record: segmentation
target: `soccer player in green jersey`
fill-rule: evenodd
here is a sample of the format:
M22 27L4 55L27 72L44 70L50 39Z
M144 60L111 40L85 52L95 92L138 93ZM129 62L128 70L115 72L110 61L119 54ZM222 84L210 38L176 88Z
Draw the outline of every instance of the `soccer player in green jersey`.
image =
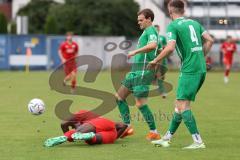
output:
M119 89L116 94L117 103L123 122L129 126L129 132L134 132L130 124L130 114L129 107L126 101L127 96L132 92L135 97L136 105L142 114L144 118L147 123L150 130L146 137L149 140L153 140L160 139L160 136L157 131L155 123L154 117L147 103L147 99L149 92L149 85L153 82L156 73L150 70L147 70L147 63L151 61L156 57L157 47L158 35L157 31L152 24L154 17L154 13L149 9L145 9L139 12L138 11L138 16L137 20L140 27L143 31L142 35L140 37L138 42L137 49L128 53L128 58L133 57L133 62L131 70L126 76L124 80L122 81L122 85Z
M157 75L157 82L159 91L162 97L162 98L166 98L167 95L166 90L166 89L163 82L165 79L165 74L167 70L167 58L164 58L159 65ZM163 50L167 43L165 36L159 34L158 36L158 55ZM158 33L160 33L160 27L159 25L155 25L153 26L157 29Z
M167 132L163 137L163 138L157 141L152 141L153 144L165 147L167 147L170 145L170 141L172 137L181 123L183 121L192 136L194 143L184 148L185 149L194 149L205 148L205 144L203 142L199 132L197 126L195 119L190 106L190 102L195 100L195 96L201 87L205 79L206 73L206 67L205 56L209 51L213 43L213 39L211 37L198 22L190 19L184 18L184 2L180 0L169 1L168 7L169 13L173 21L168 25L167 34L168 39L168 43L164 50L160 54L160 55L149 64L149 68L153 67L161 60L168 55L174 51L175 47L179 56L181 60L181 70L178 82L177 95L174 114Z

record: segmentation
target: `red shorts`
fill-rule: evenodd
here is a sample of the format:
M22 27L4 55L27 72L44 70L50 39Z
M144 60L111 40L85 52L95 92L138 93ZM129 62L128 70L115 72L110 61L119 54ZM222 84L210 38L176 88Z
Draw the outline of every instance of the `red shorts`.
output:
M87 123L91 124L92 125L96 128L96 134L100 134L102 138L102 144L107 144L114 143L117 138L117 132L115 127L115 123L107 119L103 118L96 118L86 122Z
M231 66L232 65L233 57L224 57L223 59L223 63L226 65L230 65Z
M66 75L68 75L72 72L76 72L75 73L77 72L77 67L75 62L66 62L64 65L64 71Z
M97 134L101 135L102 140L102 144L109 144L114 143L117 139L117 131L115 127L115 123L107 119L103 118L95 118L83 123L87 123L95 127L96 131L96 135ZM75 130L70 130L64 134L67 138L68 136L68 141L72 142L73 140L71 136L73 134L77 131ZM95 136L92 140L84 141L88 144L95 144L96 142L96 138Z

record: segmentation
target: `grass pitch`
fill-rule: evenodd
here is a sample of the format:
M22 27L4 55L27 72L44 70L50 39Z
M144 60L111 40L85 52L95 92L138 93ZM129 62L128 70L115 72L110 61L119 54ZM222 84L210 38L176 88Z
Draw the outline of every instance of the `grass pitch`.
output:
M55 91L51 91L48 82L51 72L31 72L27 74L23 72L0 72L0 80L1 84L0 91L1 95L0 110L0 120L1 124L0 141L0 160L26 160L28 159L41 160L47 159L52 160L77 160L81 159L88 160L120 160L125 159L129 160L158 159L171 160L169 159L188 160L201 160L205 159L216 160L214 159L223 160L227 159L236 160L240 158L239 146L240 142L239 138L240 132L239 124L240 118L240 112L238 103L240 96L240 77L238 73L232 73L230 77L230 83L226 85L223 82L223 73L208 73L205 83L197 97L196 102L192 104L194 113L197 121L200 132L206 144L207 148L203 150L191 151L182 150L181 148L192 143L192 138L183 124L182 124L177 132L170 148L159 148L152 145L145 139L148 129L146 123L139 117L138 111L135 106L130 107L131 113L135 116L132 123L134 127L135 131L134 135L125 139L119 140L114 144L110 145L101 145L89 146L81 142L75 143L67 143L51 148L44 148L43 143L47 138L55 136L62 135L60 128L60 121L56 116L54 112L55 105L60 101L64 99L70 99L74 100L72 111L76 111L79 109L92 109L101 102L97 99L79 96L64 95ZM173 104L175 96L175 91L178 77L178 73L171 72L167 74L167 81L174 85L174 89L169 94L167 99L162 99L160 96L149 99L149 105L156 116L158 130L164 134L168 127L169 119L173 110ZM114 93L109 72L102 72L95 82L90 84L84 83L88 87L99 89ZM27 104L29 100L37 97L43 99L47 106L46 111L43 115L38 116L34 116L29 113L27 109ZM117 108L105 116L116 121L121 121ZM79 79L78 83L83 83ZM83 77L82 73L79 77Z

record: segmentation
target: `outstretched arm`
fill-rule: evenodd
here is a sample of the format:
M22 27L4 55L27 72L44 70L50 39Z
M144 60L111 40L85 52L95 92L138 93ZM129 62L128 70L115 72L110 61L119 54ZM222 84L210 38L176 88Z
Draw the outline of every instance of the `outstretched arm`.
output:
M146 53L151 51L157 48L157 43L156 42L152 42L143 47L130 52L129 51L128 58L130 58L135 55L141 53Z
M159 62L164 58L170 54L175 50L176 41L169 41L167 45L155 59L149 63L148 68L150 68L150 69L155 67L158 62Z
M74 118L70 118L69 120L65 121L64 120L61 124L61 128L64 134L65 133L69 131L69 127L76 128L76 120L75 122Z

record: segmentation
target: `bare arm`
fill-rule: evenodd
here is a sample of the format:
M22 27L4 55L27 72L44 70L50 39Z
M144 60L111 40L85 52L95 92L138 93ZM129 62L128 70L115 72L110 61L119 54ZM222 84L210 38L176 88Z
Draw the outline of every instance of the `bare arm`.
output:
M151 51L157 48L157 43L155 42L151 42L153 43L150 43L143 47L130 52L129 51L128 58L130 58L135 55L141 53L146 53Z
M58 51L58 54L60 58L62 63L65 63L65 60L63 56L62 57L62 52L60 48Z
M210 50L214 42L213 38L207 33L204 33L202 36L204 41L203 46L204 56L206 56Z
M61 124L61 128L64 134L65 133L69 131L69 127L75 128L75 124L74 121L68 120L70 121L63 121Z
M76 52L75 57L77 57L79 53L79 50L80 46L76 43L77 48Z
M170 54L175 50L176 41L170 41L167 45L159 54L153 61L156 63L157 63Z

